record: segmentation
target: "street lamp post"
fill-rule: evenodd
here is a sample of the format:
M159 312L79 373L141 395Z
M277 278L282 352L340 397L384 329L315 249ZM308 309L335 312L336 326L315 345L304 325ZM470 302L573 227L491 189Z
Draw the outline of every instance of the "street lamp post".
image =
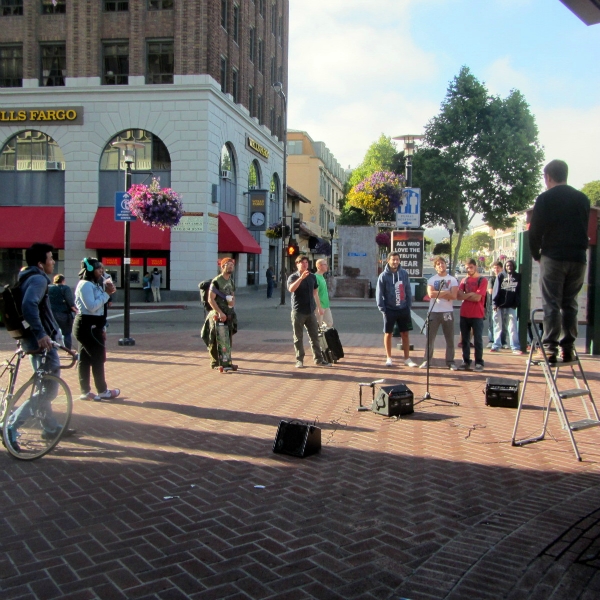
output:
M276 93L282 98L283 104L283 130L282 134L283 140L283 153L282 190L283 194L282 207L282 238L281 261L281 286L280 305L285 305L286 280L285 275L285 266L287 257L286 253L285 238L286 217L287 191L287 99L283 89L283 82L275 82L272 86Z
M395 140L402 140L404 143L405 171L406 175L406 185L408 188L412 188L412 159L416 146L415 142L424 138L424 135L412 134L405 134L392 138Z
M125 294L124 301L124 336L117 342L121 346L131 346L135 345L135 340L130 337L130 270L131 258L130 235L130 221L124 221L124 290ZM113 143L112 146L123 150L123 160L125 164L125 193L130 189L132 176L131 166L134 161L133 153L138 149L144 148L144 144L137 142L130 142L123 141Z
M335 230L335 222L333 221L329 221L328 225L328 229L330 234L330 271L331 275L329 276L333 276L333 241Z
M454 273L452 262L452 238L454 231L455 225L453 220L450 220L448 224L449 238L450 241L449 246L450 246L449 251L450 273L453 277Z

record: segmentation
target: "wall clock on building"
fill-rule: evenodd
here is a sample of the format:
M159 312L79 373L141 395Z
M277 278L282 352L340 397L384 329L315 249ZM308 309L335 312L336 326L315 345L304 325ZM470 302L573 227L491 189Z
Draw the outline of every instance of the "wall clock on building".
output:
M260 212L254 212L251 216L251 221L252 225L257 227L262 226L265 222L265 217L264 213Z

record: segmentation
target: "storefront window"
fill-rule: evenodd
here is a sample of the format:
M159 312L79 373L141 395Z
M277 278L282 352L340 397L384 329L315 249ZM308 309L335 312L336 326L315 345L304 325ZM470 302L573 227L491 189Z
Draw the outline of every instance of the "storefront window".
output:
M260 188L261 183L260 176L260 167L255 159L251 164L249 169L248 180L248 189L256 189Z

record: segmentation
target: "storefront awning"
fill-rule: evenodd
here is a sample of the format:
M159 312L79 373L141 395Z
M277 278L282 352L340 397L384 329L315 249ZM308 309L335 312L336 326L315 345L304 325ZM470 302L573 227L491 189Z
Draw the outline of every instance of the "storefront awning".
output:
M261 254L261 247L242 223L237 216L221 212L219 214L219 226L218 251L222 253L240 253Z
M52 244L56 249L64 249L65 212L62 206L47 207L31 206L20 206L16 207L0 207L0 248L27 248L36 242Z
M114 220L114 207L101 207L98 208L86 240L86 248L95 249L105 249L124 250L124 224ZM170 251L170 229L162 230L148 226L138 220L131 222L131 250L157 250Z

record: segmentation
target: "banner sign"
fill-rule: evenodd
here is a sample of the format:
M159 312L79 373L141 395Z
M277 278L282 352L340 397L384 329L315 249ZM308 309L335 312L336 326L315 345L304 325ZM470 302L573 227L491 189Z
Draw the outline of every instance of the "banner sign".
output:
M401 267L407 271L410 277L419 278L423 276L424 242L424 231L391 231L391 248L392 252L398 252L400 256Z

